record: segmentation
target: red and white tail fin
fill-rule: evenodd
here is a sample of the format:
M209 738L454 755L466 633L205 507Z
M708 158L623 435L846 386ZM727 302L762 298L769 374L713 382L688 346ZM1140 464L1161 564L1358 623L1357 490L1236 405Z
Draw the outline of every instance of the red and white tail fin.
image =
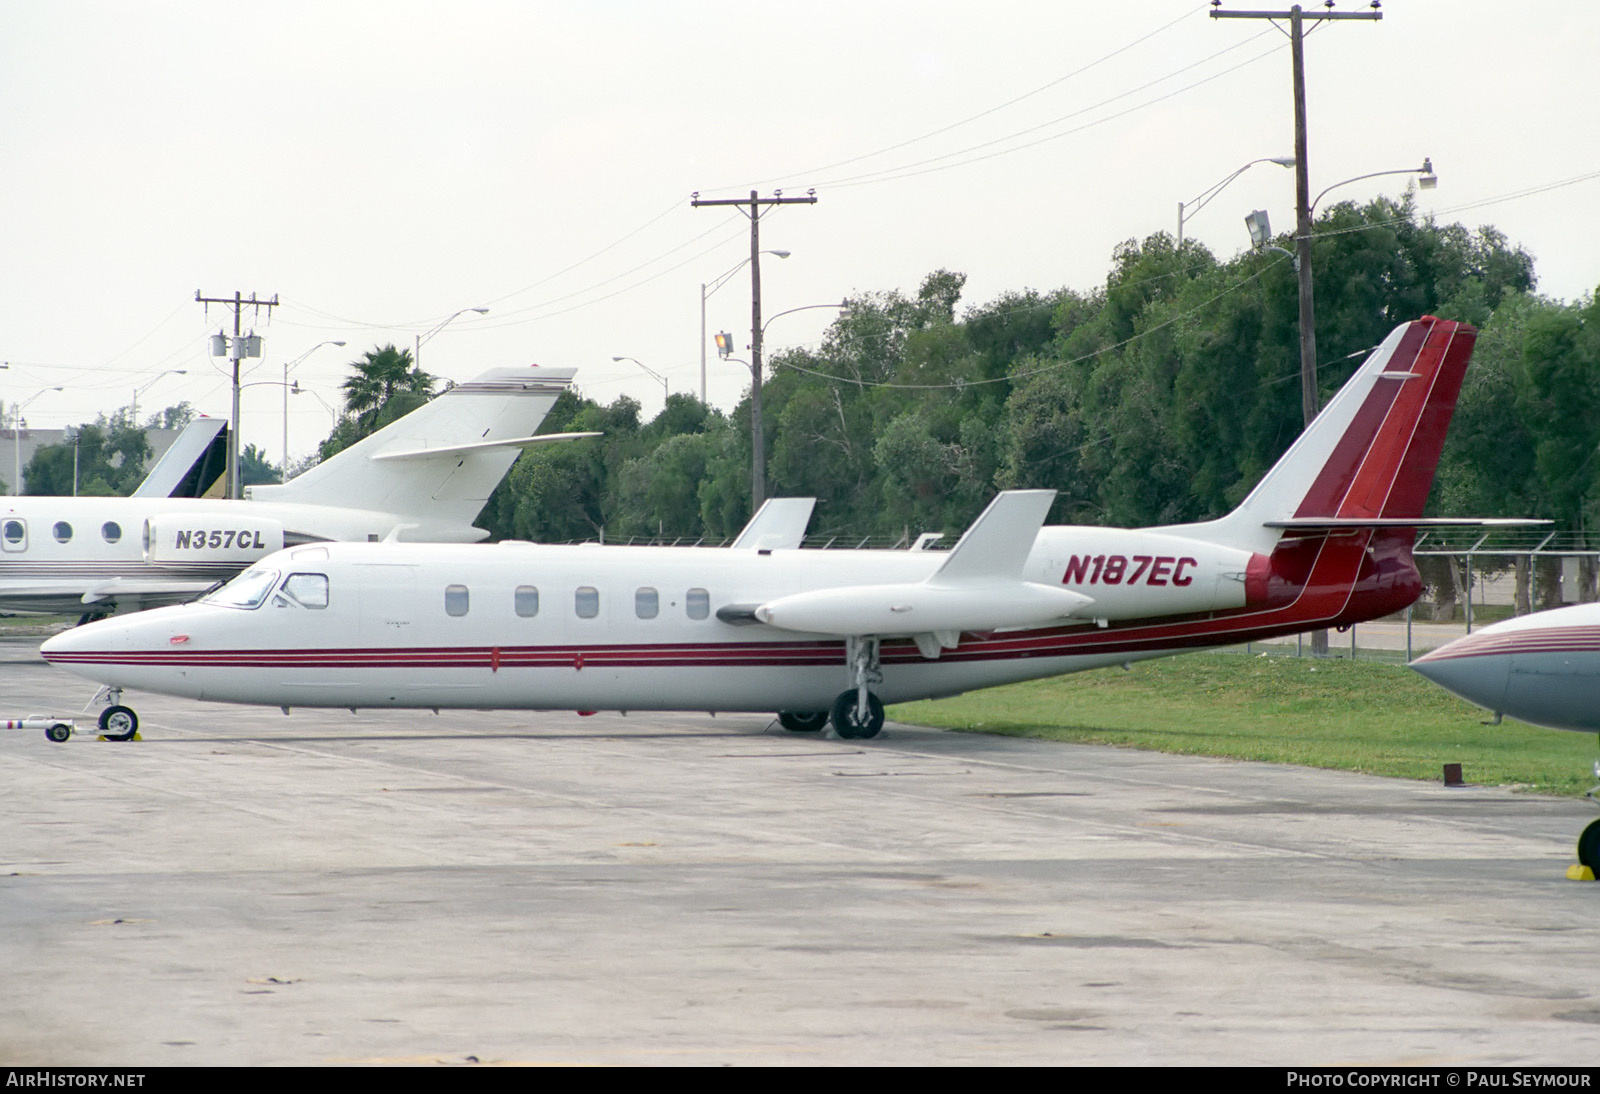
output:
M1477 332L1472 326L1429 316L1398 326L1370 356L1234 512L1217 521L1186 527L1188 534L1270 544L1284 528L1415 527L1421 519Z

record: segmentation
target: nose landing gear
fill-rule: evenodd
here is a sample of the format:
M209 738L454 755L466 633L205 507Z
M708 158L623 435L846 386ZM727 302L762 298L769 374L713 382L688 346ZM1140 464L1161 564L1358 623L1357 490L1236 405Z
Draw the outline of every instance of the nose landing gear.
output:
M1596 877L1600 877L1600 819L1590 823L1579 836L1577 843L1577 855L1580 865L1588 868ZM1585 797L1600 805L1600 784L1586 792ZM1600 760L1594 763L1595 778L1600 779Z
M102 697L110 705L99 715L98 722L99 733L108 740L121 742L134 740L138 732L139 722L137 714L130 708L121 704L122 692L121 687L107 687L97 694L91 704Z

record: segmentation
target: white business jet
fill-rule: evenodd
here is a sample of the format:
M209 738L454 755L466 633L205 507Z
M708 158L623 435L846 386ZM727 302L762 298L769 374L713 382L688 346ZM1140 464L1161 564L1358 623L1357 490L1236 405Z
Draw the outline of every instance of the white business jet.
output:
M1341 627L1403 609L1423 588L1411 554L1417 526L1438 523L1421 517L1476 331L1429 317L1396 328L1235 511L1213 522L1132 530L1042 525L1055 492L1027 489L997 496L951 551L800 550L782 546L739 550L609 546L322 544L293 547L267 558L201 602L83 626L44 643L45 659L106 685L216 701L284 706L600 710L775 711L790 730L817 730L830 721L841 738L873 737L883 724L883 705L1325 627Z
M524 446L573 437L574 433L531 436L571 381L573 368L498 368L448 390L422 407L284 484L249 486L244 501L166 496L161 488L128 498L19 496L0 498L0 611L104 615L185 601L283 547L314 541L397 539L436 542L476 542L489 534L472 525L481 508Z

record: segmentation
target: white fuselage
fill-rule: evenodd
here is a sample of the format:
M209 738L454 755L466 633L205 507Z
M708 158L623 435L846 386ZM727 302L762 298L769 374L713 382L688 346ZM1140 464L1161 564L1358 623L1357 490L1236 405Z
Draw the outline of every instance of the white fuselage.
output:
M933 696L1159 655L1152 647L1072 648L1103 634L1110 620L1195 615L1244 607L1248 553L1181 537L1099 528L1043 528L1022 573L1028 583L1077 592L1083 613L1045 626L961 633L952 647L924 652L916 643L917 590L950 555L939 551L837 551L585 546L332 544L293 548L266 559L251 572L273 571L278 586L307 589L326 577L325 607L274 592L254 607L223 606L210 600L90 625L51 639L43 651L52 661L108 684L220 701L297 706L725 710L824 710L850 682L843 637L763 626L749 616L757 606L810 593L856 590L864 613L880 598L905 613L904 641L885 635L878 695L886 702ZM979 584L966 591L980 604L1001 588ZM1062 583L1070 565L1076 582Z
M0 611L84 613L110 597L140 608L182 602L286 545L284 539L379 540L396 531L446 542L473 542L487 534L470 526L446 525L422 530L416 522L393 513L318 505L197 499L97 497L15 497L0 499Z

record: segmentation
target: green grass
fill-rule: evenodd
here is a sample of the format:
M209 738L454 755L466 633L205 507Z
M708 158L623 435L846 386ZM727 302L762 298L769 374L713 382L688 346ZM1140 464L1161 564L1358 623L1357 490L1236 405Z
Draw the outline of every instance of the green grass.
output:
M44 637L55 633L60 629L62 624L75 621L76 617L67 616L18 615L14 616L0 616L0 637Z
M975 692L955 698L897 705L889 714L898 721L960 730L1309 766L1415 779L1440 780L1444 763L1461 763L1466 781L1563 795L1578 794L1592 786L1591 767L1597 753L1595 736L1532 727L1508 719L1500 726L1485 725L1490 715L1446 693L1401 666L1373 661L1208 653L1136 663L1131 670L1100 670Z

